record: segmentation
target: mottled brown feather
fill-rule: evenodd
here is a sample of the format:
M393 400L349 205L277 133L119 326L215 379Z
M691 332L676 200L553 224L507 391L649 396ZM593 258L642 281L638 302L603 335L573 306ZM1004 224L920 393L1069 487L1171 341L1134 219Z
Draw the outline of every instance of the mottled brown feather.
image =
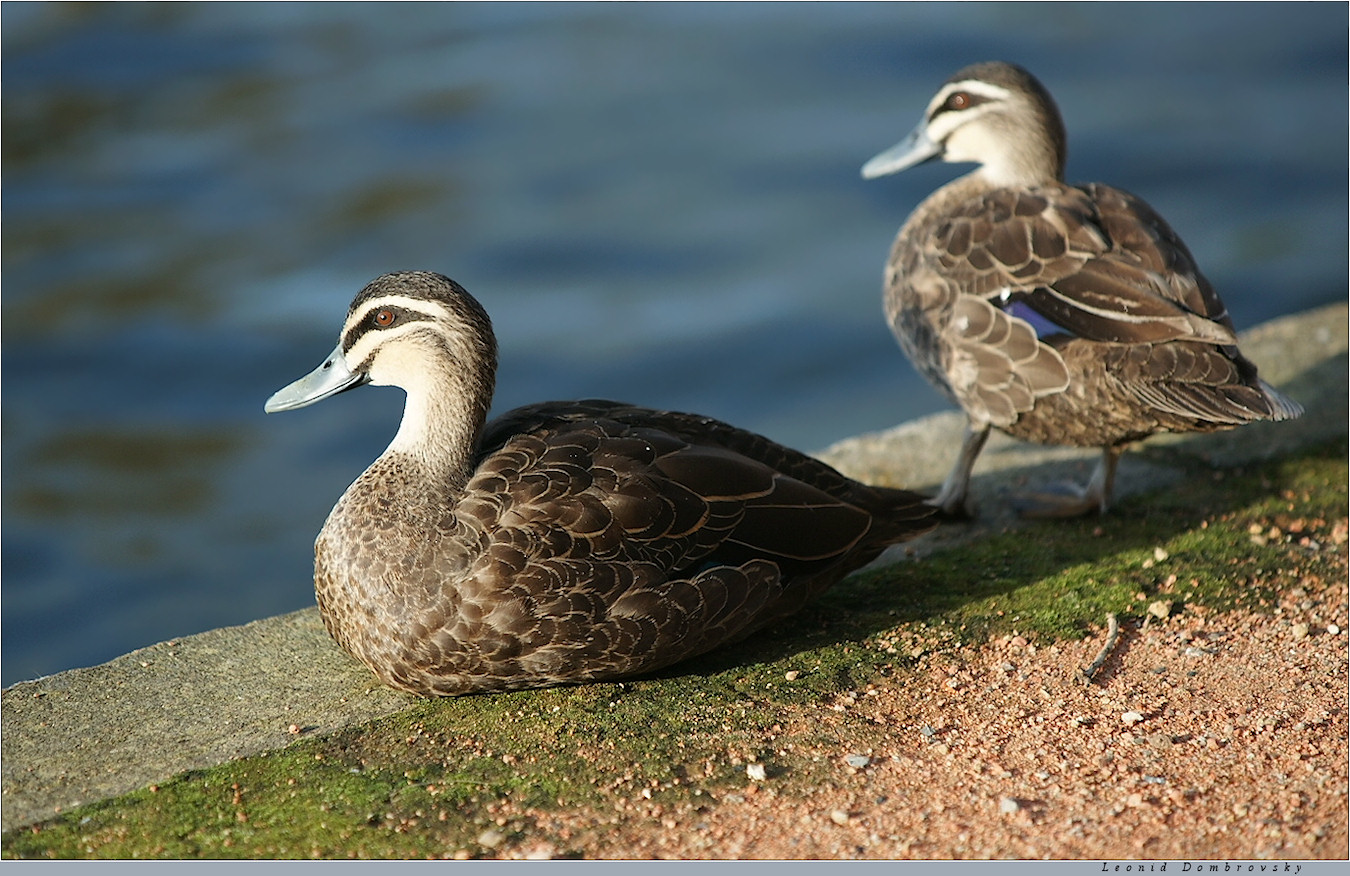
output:
M1224 305L1174 231L1143 200L1100 183L1071 187L1060 180L1064 159L1062 124L1049 93L1027 73L1014 66L992 61L957 72L948 83L987 82L1009 90L1003 106L984 101L962 121L942 120L951 137L962 124L985 127L986 158L1024 174L1016 185L991 181L980 169L941 188L919 205L899 232L888 262L885 281L886 312L900 345L921 373L967 412L975 433L993 426L1018 437L1045 443L1111 447L1161 431L1210 431L1256 420L1295 417L1302 409L1258 379L1256 367L1237 350L1235 330ZM1006 162L998 150L1016 151L1017 163Z
M444 410L422 404L409 389L409 403L449 419L424 423L427 436L469 435L470 447L443 451L464 461L457 466L398 440L350 486L336 505L316 541L315 585L322 616L335 640L391 686L425 695L451 695L610 679L651 672L741 638L790 613L891 545L932 528L932 511L917 494L856 483L816 459L710 418L601 401L546 403L517 409L483 425L484 398L449 398ZM453 281L426 273L382 276L354 302L348 324L387 294L443 306L418 315L417 331L440 331L433 344L412 333L387 343L415 343L431 360L425 368L481 392L492 386L496 363L486 316ZM342 346L362 345L365 332L349 328ZM366 365L381 362L382 347L370 350ZM478 372L459 381L451 368Z

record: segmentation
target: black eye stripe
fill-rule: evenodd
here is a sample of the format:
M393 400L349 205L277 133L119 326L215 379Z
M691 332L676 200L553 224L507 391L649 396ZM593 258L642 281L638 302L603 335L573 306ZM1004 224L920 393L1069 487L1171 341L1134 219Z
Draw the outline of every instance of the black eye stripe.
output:
M342 338L342 349L351 350L358 338L370 331L380 330L385 327L401 325L416 321L429 321L433 319L431 315L418 311L394 305L383 305L370 308L359 322L345 333ZM387 326L381 326L377 321L377 315L383 311L387 311L393 314L394 320Z

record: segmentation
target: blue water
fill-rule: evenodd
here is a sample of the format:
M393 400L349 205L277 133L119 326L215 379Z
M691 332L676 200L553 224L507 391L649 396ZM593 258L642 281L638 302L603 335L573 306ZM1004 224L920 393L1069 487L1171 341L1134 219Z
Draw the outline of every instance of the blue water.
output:
M2 51L3 234L3 684L106 660L139 646L311 605L311 543L329 507L394 433L402 393L369 388L290 415L264 416L261 403L328 353L351 296L388 269L433 268L461 280L494 315L502 350L497 409L549 398L602 396L715 415L807 450L947 407L902 358L880 316L879 277L892 234L918 200L958 171L938 164L872 183L859 179L860 164L909 130L937 85L964 63L999 57L1027 64L1057 95L1071 132L1070 178L1106 180L1144 195L1185 237L1242 327L1346 295L1346 12L1343 4L1293 5L346 5L3 5Z

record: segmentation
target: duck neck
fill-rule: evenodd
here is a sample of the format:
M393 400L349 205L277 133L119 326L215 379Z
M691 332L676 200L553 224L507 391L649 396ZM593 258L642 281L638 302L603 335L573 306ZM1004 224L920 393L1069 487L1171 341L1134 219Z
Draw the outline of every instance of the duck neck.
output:
M472 474L477 438L485 421L492 390L491 386L484 387L470 376L443 369L438 373L434 371L424 372L406 386L407 398L400 426L386 453L400 455L417 463L430 479L454 489L463 489Z
M988 188L1032 188L1062 181L1064 168L1064 151L1062 143L1037 128L1014 128L1003 133L997 148L989 150L975 157L980 161L980 166L970 175L981 179Z

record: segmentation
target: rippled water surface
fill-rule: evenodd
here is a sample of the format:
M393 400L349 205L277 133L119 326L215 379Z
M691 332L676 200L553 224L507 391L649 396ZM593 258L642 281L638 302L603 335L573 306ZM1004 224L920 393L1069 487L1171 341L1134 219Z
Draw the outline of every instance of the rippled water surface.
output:
M1147 197L1187 240L1242 327L1346 295L1346 38L1344 5L473 5L33 5L3 4L3 346L3 684L101 661L146 644L311 605L311 542L332 502L393 435L403 396L369 388L287 416L263 416L262 402L329 352L350 297L373 276L402 267L441 270L467 285L494 315L503 354L496 410L553 397L604 396L715 415L808 450L946 407L899 354L879 314L880 271L893 233L917 200L959 171L939 164L871 183L859 179L860 164L909 130L937 85L964 63L999 57L1027 64L1056 94L1071 132L1070 178L1107 180Z

